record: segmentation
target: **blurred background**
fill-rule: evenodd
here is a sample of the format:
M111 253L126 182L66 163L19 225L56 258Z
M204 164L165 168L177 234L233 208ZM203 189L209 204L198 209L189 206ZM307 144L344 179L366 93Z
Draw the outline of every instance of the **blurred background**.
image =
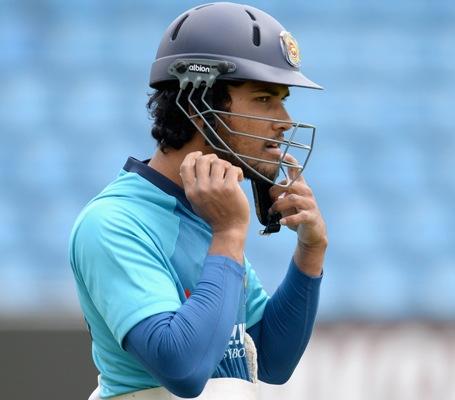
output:
M316 330L309 347L291 381L283 388L263 385L263 398L321 399L455 399L455 3L448 0L312 1L248 1L277 18L298 40L302 56L302 72L325 88L324 92L293 88L287 106L292 118L317 126L315 148L304 175L314 191L328 226L330 245L327 255ZM155 148L146 111L148 73L163 32L175 17L202 1L114 1L0 0L0 273L0 380L5 398L27 398L30 389L36 398L87 398L97 379L90 358L89 338L82 321L67 255L69 234L74 220L84 205L118 174L128 156L149 159ZM265 238L258 235L259 224L253 220L246 253L269 292L273 292L284 275L295 243L291 231Z

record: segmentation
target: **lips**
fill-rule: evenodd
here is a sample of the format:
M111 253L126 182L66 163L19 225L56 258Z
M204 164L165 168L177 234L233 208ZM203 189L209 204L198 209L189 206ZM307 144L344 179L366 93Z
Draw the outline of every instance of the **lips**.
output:
M269 142L265 144L265 148L266 152L274 155L280 157L281 155L280 145L277 143Z

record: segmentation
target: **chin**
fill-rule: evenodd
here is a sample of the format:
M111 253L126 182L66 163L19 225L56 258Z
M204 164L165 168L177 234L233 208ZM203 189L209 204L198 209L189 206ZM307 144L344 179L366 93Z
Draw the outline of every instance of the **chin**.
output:
M249 160L244 161L252 168L269 179L273 181L275 180L278 170L278 166L273 164ZM233 155L229 154L223 152L215 151L219 158L223 159L238 167L242 169L245 179L255 180L260 178L255 174L235 157Z
M274 181L277 175L278 170L277 166L269 164L264 163L260 163L256 165L251 165L252 169L253 168L259 173L272 181ZM249 169L242 165L241 167L243 171L245 178L249 179L253 179L255 180L260 178Z

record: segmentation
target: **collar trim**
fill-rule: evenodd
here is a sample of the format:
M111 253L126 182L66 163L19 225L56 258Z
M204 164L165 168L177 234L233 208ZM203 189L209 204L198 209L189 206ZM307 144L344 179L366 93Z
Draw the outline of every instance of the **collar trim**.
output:
M123 168L127 172L136 173L168 194L174 197L193 213L194 212L187 198L186 198L184 190L179 186L168 178L149 166L148 165L149 160L139 161L133 157L129 157Z

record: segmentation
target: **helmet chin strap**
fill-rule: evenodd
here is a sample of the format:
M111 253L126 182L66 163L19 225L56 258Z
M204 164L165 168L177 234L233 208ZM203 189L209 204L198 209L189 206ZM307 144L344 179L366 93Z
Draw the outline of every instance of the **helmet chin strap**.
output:
M220 75L235 71L236 67L233 63L225 61L202 59L178 59L170 66L168 72L178 78L180 83L180 89L176 99L176 104L210 145L216 150L234 157L242 166L250 171L257 216L259 220L266 228L260 234L269 234L279 231L281 215L277 213L271 215L267 212L273 204L268 192L271 186L275 185L285 188L289 188L300 175L305 167L311 154L314 142L316 128L311 125L270 118L213 109L206 98L215 81ZM228 134L241 136L260 141L274 143L284 148L278 161L273 161L235 152L216 130L217 123L221 125ZM284 123L291 126L288 139L273 139L231 129L221 117L224 115L276 123ZM276 169L275 175L272 179L260 172L249 164L249 160L275 165ZM295 164L285 160L290 147L306 151L306 156L303 164ZM180 101L183 92L191 82L192 87L188 96L188 103L194 112L191 116ZM298 131L304 129L309 130L310 134L309 144L301 143L293 140ZM201 111L192 99L196 90L204 86L200 101L206 109ZM284 183L276 182L279 175L280 169L285 177ZM203 128L197 123L196 119L203 120ZM293 169L292 180L287 172Z

